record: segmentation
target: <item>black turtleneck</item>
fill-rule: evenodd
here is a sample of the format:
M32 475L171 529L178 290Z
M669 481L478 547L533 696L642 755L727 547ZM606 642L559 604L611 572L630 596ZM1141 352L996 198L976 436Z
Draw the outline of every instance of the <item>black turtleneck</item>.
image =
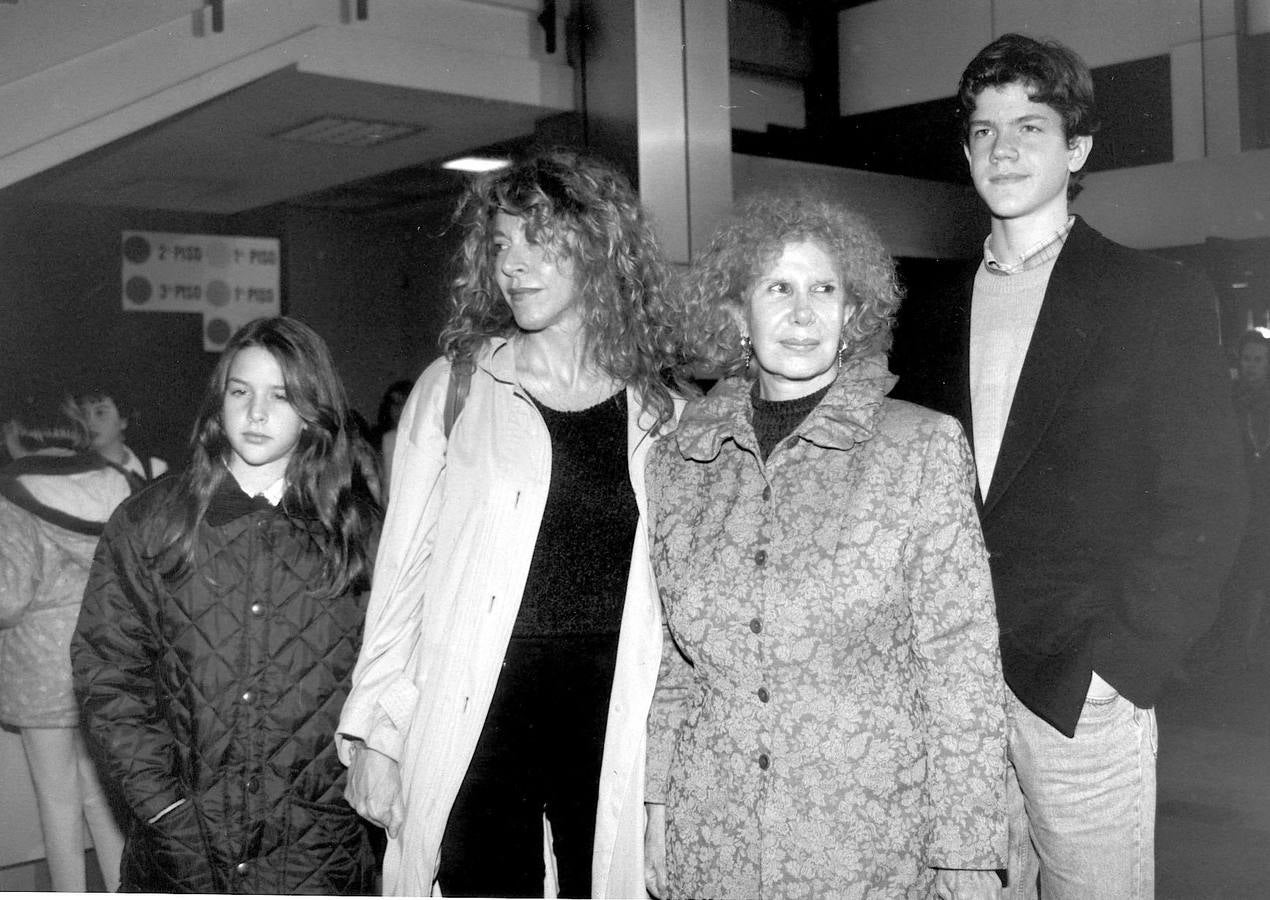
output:
M826 395L832 383L806 396L784 401L762 399L759 395L759 386L756 380L751 390L752 422L762 458L765 462L776 445L795 430Z

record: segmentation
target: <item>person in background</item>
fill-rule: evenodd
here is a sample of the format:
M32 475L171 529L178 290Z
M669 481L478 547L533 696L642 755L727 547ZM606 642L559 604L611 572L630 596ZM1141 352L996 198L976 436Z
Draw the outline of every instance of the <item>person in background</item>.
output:
M82 893L86 888L84 825L87 821L105 887L114 892L119 886L119 867L123 838L81 734L79 709L73 692L69 649L96 543L111 512L130 494L130 480L89 451L89 436L73 401L34 401L5 423L3 436L13 462L0 471L0 722L19 730L32 777L53 891Z
M144 482L152 481L168 471L168 465L164 460L147 455L139 456L125 444L124 437L134 413L131 408L118 394L98 389L93 389L79 395L77 400L91 437L92 448L108 460L134 473Z
M191 464L182 474L158 481L118 510L105 529L95 557L71 651L75 681L89 731L133 815L122 860L122 889L142 892L367 894L373 890L376 872L368 827L342 798L345 775L331 738L355 663L363 625L379 514L375 499L355 490L358 451L348 427L346 397L324 341L305 324L286 317L254 320L233 335L212 373L190 441Z
M661 629L643 525L643 463L651 445L673 423L677 402L663 375L680 360L683 316L662 251L627 179L606 161L564 150L540 154L473 181L460 208L465 237L458 257L451 318L442 335L445 357L429 366L416 384L400 421L389 504L363 650L339 727L340 754L351 767L348 795L355 808L389 832L383 884L388 894L467 896L542 896L549 882L562 896L633 897L643 890L642 862L644 725L656 675ZM449 387L467 381L466 401L450 429L444 420ZM551 854L544 859L544 815L550 826Z
M378 407L376 423L372 432L372 444L381 456L385 486L390 482L392 461L397 435L397 427L406 401L413 386L413 382L406 380L400 380L392 383L385 392Z
M1005 848L1003 696L991 584L973 499L973 466L959 424L953 419L884 396L894 382L884 363L893 315L900 301L891 261L870 225L846 208L807 196L773 194L747 199L694 263L687 280L689 296L728 311L732 374L685 410L675 433L652 449L647 472L653 560L669 633L648 729L648 889L658 897L780 898L837 896L903 898L995 896Z
M1236 345L1236 377L1232 393L1239 436L1243 447L1249 506L1246 525L1233 568L1223 590L1222 612L1213 628L1192 652L1192 662L1197 672L1229 672L1262 662L1262 623L1270 582L1270 339L1258 330L1248 330L1241 335Z
M1210 627L1244 522L1246 491L1211 287L1182 267L1110 241L1068 210L1077 175L1090 157L1098 124L1090 70L1076 53L1059 44L1007 33L988 45L966 66L959 87L963 147L972 181L992 216L983 256L936 301L902 312L892 364L900 379L895 395L959 417L975 450L984 537L991 557L1006 683L1011 818L1007 896L1070 900L1146 898L1153 896L1157 733L1154 705L1196 639Z

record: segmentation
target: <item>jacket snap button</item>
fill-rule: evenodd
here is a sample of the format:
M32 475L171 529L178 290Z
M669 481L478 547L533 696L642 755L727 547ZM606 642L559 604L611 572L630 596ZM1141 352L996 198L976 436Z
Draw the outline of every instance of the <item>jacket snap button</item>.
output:
M246 862L240 862L235 867L237 874L241 876L246 876L250 870L250 865Z
M241 696L242 701L246 703L251 703L255 698L255 694L249 690L244 692Z
M770 760L767 754L760 754L758 758L758 765L761 770L767 770L770 765Z
M749 624L750 629L753 633L757 634L762 631L762 622L757 618L753 618Z
M259 792L260 788L260 781L258 777L252 776L247 783L247 789L249 792L254 794Z
M761 567L765 565L767 558L767 554L765 550L760 549L755 553L754 558L756 565Z
M757 695L761 702L766 703L770 701L770 695L768 691L764 686L757 689Z
M250 611L253 615L258 616L262 614L264 609L263 605L257 601L250 606Z

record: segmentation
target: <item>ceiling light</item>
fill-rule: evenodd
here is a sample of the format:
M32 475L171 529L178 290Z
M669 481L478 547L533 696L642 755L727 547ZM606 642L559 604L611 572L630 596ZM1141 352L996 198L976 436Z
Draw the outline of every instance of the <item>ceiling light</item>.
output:
M503 158L467 156L451 160L442 164L442 168L464 172L479 173L493 171L504 168L510 165L510 160Z
M424 130L422 126L405 123L352 119L344 117L324 116L271 136L279 139L340 146L369 147L417 134Z

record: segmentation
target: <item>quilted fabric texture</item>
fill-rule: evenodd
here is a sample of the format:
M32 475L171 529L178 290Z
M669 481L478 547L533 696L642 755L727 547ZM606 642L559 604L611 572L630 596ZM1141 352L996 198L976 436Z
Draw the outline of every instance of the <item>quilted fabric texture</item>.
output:
M173 480L158 483L122 507L108 525L94 561L72 649L75 680L90 731L136 817L128 833L123 863L123 889L155 892L278 893L370 893L373 889L373 859L366 825L342 798L345 774L332 739L359 649L366 597L361 590L324 602L309 590L322 563L315 523L245 497L231 478L226 478L198 532L195 568L177 581L164 580L154 557L167 524Z
M0 496L0 722L17 727L76 727L79 723L79 708L72 690L69 649L98 536L72 531ZM129 494L129 486L122 474L99 467L66 474L21 477L17 481L41 505L75 518L98 523L98 533L109 515ZM26 457L30 462L63 461L67 458Z
M1001 866L1005 847L1003 687L988 564L973 502L973 470L965 440L953 419L881 396L893 380L878 359L849 365L798 429L761 462L750 417L749 385L740 379L719 384L707 399L686 409L676 434L652 448L647 472L654 561L670 633L649 725L648 798L666 801L668 872L672 897L927 898L935 867L986 869Z

